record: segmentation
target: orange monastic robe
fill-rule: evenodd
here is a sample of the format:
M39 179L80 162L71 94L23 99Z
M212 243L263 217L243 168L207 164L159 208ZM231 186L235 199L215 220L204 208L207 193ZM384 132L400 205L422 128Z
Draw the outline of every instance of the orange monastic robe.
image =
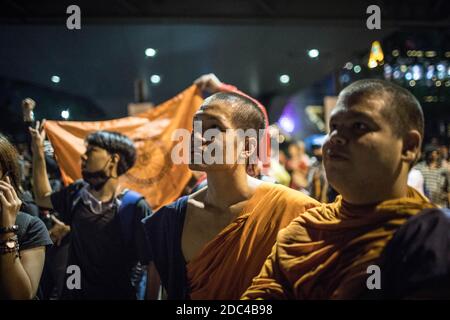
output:
M348 204L339 196L334 203L322 205L312 209L292 221L289 226L279 233L277 242L259 274L243 296L244 299L349 299L361 297L367 288L366 281L370 275L367 271L368 266L379 263L380 254L397 229L412 216L418 213L423 209L433 207L429 200L413 189L409 187L407 197L383 202L375 206L357 206Z
M187 264L187 276L191 291L190 299L239 299L250 284L252 280L259 272L264 262L275 242L278 231L288 225L290 221L310 208L319 205L318 202L302 193L286 187L269 183L262 183L256 190L254 194L248 201L242 213L229 225L204 247L198 256Z

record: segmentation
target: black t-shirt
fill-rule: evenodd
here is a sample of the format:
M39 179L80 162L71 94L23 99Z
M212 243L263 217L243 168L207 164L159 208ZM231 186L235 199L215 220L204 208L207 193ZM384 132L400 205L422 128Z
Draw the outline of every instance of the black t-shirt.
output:
M65 286L62 299L135 299L136 295L130 280L131 270L138 261L145 265L149 263L148 252L142 226L140 221L152 212L144 199L139 200L134 213L133 230L133 243L131 248L125 242L122 232L122 227L117 213L119 206L115 198L110 205L104 204L100 213L94 213L91 208L82 201L78 201L74 205L74 199L78 197L80 189L87 186L82 182L77 182L52 194L51 199L53 207L60 215L60 219L71 226L71 241L68 265L75 265L79 267L81 272L81 289L69 289Z
M29 191L25 191L22 195L22 205L20 210L23 212L36 217L39 217L39 208L34 201L32 195Z
M17 234L18 238L20 251L21 251L38 247L52 245L52 242L49 236L49 234L45 225L39 218L35 217L23 212L18 212L15 223L18 225L19 229Z

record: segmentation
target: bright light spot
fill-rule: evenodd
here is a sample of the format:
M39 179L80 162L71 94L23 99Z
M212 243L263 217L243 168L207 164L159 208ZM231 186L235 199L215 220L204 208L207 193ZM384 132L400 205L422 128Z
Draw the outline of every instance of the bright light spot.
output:
M434 76L434 67L433 65L429 65L427 68L426 77L428 79L432 79Z
M395 57L399 56L399 50L396 49L392 51L392 55Z
M319 55L319 50L315 49L312 49L308 50L308 56L311 58L317 58Z
M413 76L412 78L412 73L411 72L407 72L405 75L405 79L409 81L412 80Z
M420 66L418 65L414 65L412 68L413 79L416 80L416 81L421 79L422 75L422 70Z
M361 66L357 65L356 64L353 69L355 73L357 73L361 72Z
M442 64L438 64L436 68L437 70L441 72L445 71L445 66Z
M145 55L148 57L154 57L156 55L157 51L155 49L151 48L147 48L145 51Z
M370 68L374 68L378 66L378 64L383 62L384 58L383 50L379 41L374 41L372 44L369 57L368 66Z
M401 65L400 68L401 72L406 72L407 70L407 66L405 65Z
M51 77L51 81L54 83L59 83L60 81L60 77L55 75Z
M391 79L392 75L392 68L389 64L385 64L384 67L384 75L386 79Z
M70 113L68 109L67 110L63 110L61 113L61 117L66 120L69 119L70 115Z
M370 68L374 68L377 67L378 64L377 61L373 60L370 60L368 64L369 69Z
M415 86L416 82L414 80L410 80L412 81L409 81L409 85L412 87Z
M291 133L294 131L295 126L294 122L291 118L284 116L279 119L279 123L280 127L286 131L286 132Z
M347 62L344 67L344 68L348 70L352 70L353 66L354 65L350 62Z
M442 83L441 84L441 80L440 82L439 80L435 82L436 87L440 87Z
M151 83L156 84L160 83L161 79L161 77L160 76L155 74L156 75L152 75L150 79Z
M290 78L289 75L284 74L280 76L279 81L284 84L288 84L290 82Z

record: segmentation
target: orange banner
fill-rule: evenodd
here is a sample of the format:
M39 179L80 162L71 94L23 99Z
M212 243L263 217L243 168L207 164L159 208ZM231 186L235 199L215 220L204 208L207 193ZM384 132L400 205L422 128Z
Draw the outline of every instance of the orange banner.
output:
M99 130L117 131L128 136L134 141L138 154L136 165L121 177L121 186L140 192L155 210L173 201L179 197L192 175L187 165L174 165L171 160L171 150L178 141L172 142L172 133L177 129L183 129L192 130L192 122L193 116L203 101L197 86L193 85L173 98L150 110L135 116L105 121L78 122L74 121L47 121L45 127L47 135L54 148L57 161L61 171L64 183L68 184L81 178L80 156L85 150L84 139L89 133Z

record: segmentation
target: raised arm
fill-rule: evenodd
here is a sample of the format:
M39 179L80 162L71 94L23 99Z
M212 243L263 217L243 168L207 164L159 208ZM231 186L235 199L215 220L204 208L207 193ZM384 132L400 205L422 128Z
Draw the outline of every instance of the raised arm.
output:
M38 120L35 128L29 128L32 139L31 144L33 156L33 166L32 173L33 189L36 203L41 207L52 209L53 208L50 197L52 191L48 177L46 167L44 149L45 132L43 129L44 121L41 126Z

